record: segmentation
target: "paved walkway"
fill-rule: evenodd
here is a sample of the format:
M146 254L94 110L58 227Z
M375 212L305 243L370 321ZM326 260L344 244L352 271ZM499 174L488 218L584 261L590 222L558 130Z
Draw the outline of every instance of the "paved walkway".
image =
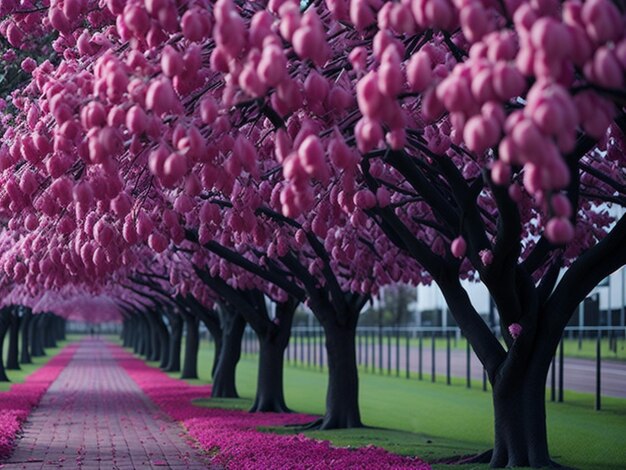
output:
M48 390L39 405L31 414L24 428L24 434L11 458L5 462L2 468L30 470L60 468L92 470L99 469L115 470L146 469L202 469L209 468L208 460L199 455L187 442L182 428L161 413L117 363L104 342L97 340L84 340L72 360Z

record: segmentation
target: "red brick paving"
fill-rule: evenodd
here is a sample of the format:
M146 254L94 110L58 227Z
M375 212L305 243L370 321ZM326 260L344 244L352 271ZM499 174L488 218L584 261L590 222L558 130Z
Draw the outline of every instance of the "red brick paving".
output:
M32 412L24 426L24 436L20 440L11 458L4 462L2 468L34 470L60 468L92 470L163 469L203 469L211 467L207 458L202 456L188 443L183 429L159 411L121 367L115 361L105 342L96 339L83 341L72 360L47 391L37 408Z

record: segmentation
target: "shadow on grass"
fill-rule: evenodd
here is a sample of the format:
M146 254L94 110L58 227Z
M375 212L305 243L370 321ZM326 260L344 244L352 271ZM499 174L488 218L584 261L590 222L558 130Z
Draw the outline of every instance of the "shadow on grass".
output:
M245 398L200 398L192 401L194 405L202 407L211 408L226 409L241 410L246 411L251 408L252 404L252 400Z

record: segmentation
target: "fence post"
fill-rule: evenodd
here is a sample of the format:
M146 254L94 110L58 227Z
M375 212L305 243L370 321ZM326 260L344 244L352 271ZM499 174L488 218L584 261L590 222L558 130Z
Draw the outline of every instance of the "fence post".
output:
M409 379L410 377L410 337L411 339L410 331L407 330L406 335L406 378Z
M317 336L317 330L313 328L312 333L313 349L312 356L313 366L316 367L317 365L317 349L318 345Z
M596 389L595 410L598 411L601 409L601 332L599 328L597 333L596 350Z
M369 343L368 339L369 337L367 333L367 331L364 336L364 362L365 370L367 371L369 364L369 349L368 347Z
M431 352L431 381L434 382L436 381L435 373L436 371L436 365L435 361L436 347L435 341L436 341L435 335L435 331L432 331Z
M392 339L391 332L389 329L387 332L387 375L391 375L391 367L392 363L391 354L391 343Z
M467 388L471 388L471 349L470 342L466 339L466 384Z
M372 373L376 372L376 332L372 330Z
M307 366L310 367L311 365L311 340L310 329L307 329L306 334L307 354Z
M559 352L559 389L558 402L564 402L564 371L563 366L564 368L564 339L562 336L561 340Z
M423 333L421 330L419 333L418 349L419 347L418 362L418 379L421 380L423 379Z
M379 365L378 369L380 374L383 374L383 336L382 327L379 327L379 333L378 338L379 342L378 344L379 354L378 361Z
M320 354L320 370L324 370L324 348L326 344L324 341L324 330L320 329L320 350L319 348Z
M578 335L578 349L579 351L582 350L582 345L583 335L582 326L579 326Z
M400 362L399 358L400 354L400 333L398 328L396 326L396 376L399 377L400 375Z
M293 350L293 356L292 361L293 365L296 365L298 361L298 332L299 331L295 330L293 340L294 338L293 345L294 349Z
M300 361L302 366L306 365L305 364L305 334L304 329L301 333L300 338Z
M446 381L447 385L451 385L451 339L450 330L446 331Z

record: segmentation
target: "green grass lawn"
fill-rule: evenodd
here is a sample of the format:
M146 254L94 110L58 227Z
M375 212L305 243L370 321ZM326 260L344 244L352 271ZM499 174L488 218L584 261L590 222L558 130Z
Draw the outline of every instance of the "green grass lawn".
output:
M0 391L7 391L13 383L23 383L26 377L44 365L61 351L64 346L81 338L76 335L68 335L66 340L57 343L57 348L45 348L46 356L32 358L32 364L20 364L21 370L6 370L6 373L11 382L0 382ZM8 347L8 336L6 336L4 344L3 357L6 362Z
M451 385L362 373L360 381L360 399L363 421L369 428L353 430L323 431L307 431L308 436L327 439L340 446L378 445L398 453L419 456L430 461L481 452L492 445L493 433L491 395L477 388L467 390L461 381L455 381ZM603 412L593 411L593 396L566 391L566 404L548 403L548 426L551 452L554 459L563 464L584 469L624 469L626 462L626 400L603 398ZM323 415L327 379L322 371L307 368L287 366L285 370L285 391L287 403L295 411ZM241 400L201 400L197 403L202 406L229 407L245 409L251 404L256 385L257 365L254 356L243 356L237 371L237 384ZM200 353L200 379L188 381L197 384L209 382L213 347L203 340ZM457 466L438 464L437 468L453 468ZM487 468L469 465L458 468ZM293 432L282 429L272 431ZM169 374L176 378L180 374Z

